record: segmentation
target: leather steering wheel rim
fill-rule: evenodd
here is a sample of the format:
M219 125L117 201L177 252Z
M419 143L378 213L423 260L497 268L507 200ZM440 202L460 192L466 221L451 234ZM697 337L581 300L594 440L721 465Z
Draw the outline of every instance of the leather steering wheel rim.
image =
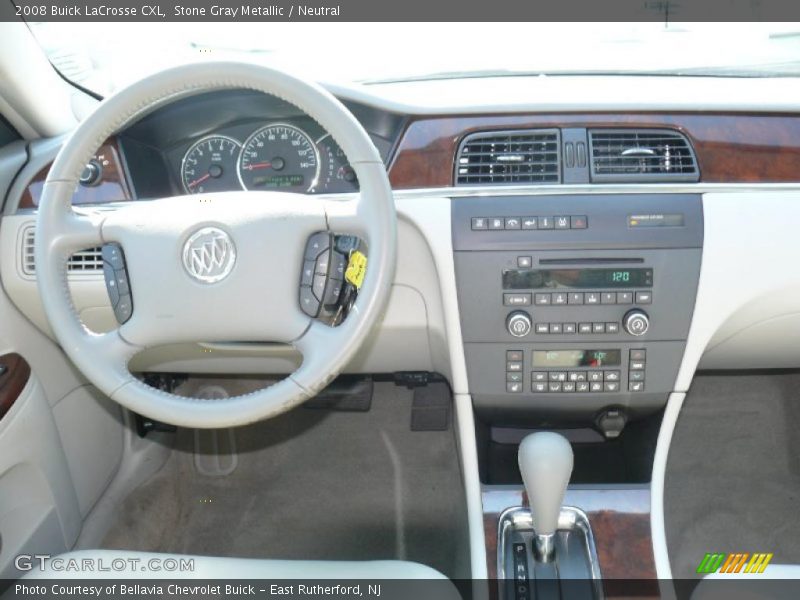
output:
M275 416L316 395L345 367L380 318L390 295L396 259L396 216L393 197L383 161L364 128L338 100L321 87L270 67L242 62L205 62L170 68L135 83L104 100L71 134L49 171L38 210L35 255L39 293L52 330L63 349L88 380L115 401L133 411L160 421L188 427L211 428L238 426ZM337 198L263 192L237 192L133 202L109 211L74 211L70 202L84 166L109 136L162 105L189 95L224 89L250 89L274 96L294 105L321 125L339 143L358 177L360 191L355 197ZM303 363L294 373L270 387L245 395L213 400L178 396L148 386L130 373L127 363L142 349L174 341L187 341L197 328L211 339L193 339L197 342L230 341L275 341L294 345L303 355ZM302 315L297 297L305 239L316 230L358 235L368 244L369 266L357 299L345 322L334 328ZM67 280L67 259L76 251L114 241L123 247L131 280L134 316L114 331L98 335L84 327L72 303ZM203 287L189 281L182 269L181 251L188 235L209 224L229 231L236 246L237 266L227 280ZM243 299L242 314L216 315L229 298ZM278 256L279 266L263 259L264 284L255 253ZM263 314L253 309L263 304L281 314ZM294 285L294 309L287 299ZM286 280L271 279L282 273ZM252 289L242 287L255 280Z

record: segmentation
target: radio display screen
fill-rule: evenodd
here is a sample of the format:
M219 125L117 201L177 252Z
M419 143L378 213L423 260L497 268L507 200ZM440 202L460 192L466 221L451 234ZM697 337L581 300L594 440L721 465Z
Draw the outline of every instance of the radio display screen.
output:
M584 269L505 269L502 273L502 279L503 289L515 290L520 289L535 289L546 288L550 289L569 288L629 288L652 287L653 283L653 268L622 268L618 269L604 268L588 268Z
M597 350L533 350L533 367L556 368L621 366L621 349L599 349Z

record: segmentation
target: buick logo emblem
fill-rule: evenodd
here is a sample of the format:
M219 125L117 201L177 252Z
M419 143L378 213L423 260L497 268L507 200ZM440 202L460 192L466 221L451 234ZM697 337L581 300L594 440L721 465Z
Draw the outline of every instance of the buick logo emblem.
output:
M203 283L214 283L222 280L229 275L233 268L236 258L235 246L227 233L215 227L204 227L193 234L186 242L183 249L183 264L190 276Z

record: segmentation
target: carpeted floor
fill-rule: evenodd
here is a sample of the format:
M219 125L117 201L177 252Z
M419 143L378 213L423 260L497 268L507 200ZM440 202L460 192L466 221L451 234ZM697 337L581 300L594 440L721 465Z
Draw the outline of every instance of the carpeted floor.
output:
M468 547L463 489L453 429L443 432L411 432L410 427L412 392L388 383L378 383L370 412L345 412L300 408L278 418L234 431L239 463L229 476L200 475L194 467L194 431L180 430L172 457L157 475L130 495L121 508L119 518L104 540L104 548L189 553L208 555L294 559L405 559L424 563L452 577L468 576ZM254 386L240 380L191 380L183 386L186 393L204 386L222 386L232 395Z
M700 577L694 572L706 552L774 552L773 563L800 564L800 520L796 517L800 496L800 374L733 374L729 375L704 375L696 377L682 409L671 446L666 474L665 517L669 551L674 578Z

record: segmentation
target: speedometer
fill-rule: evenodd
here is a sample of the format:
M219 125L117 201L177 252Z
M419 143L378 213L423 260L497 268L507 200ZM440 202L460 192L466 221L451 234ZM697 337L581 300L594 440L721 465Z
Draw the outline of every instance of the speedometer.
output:
M291 192L305 192L315 186L319 173L319 159L315 145L304 131L291 125L281 123L268 125L254 132L244 143L239 162L239 178L243 187L249 190L277 190Z
M240 185L236 176L237 158L241 147L238 141L223 135L211 135L201 139L191 146L184 156L181 167L181 176L184 189L188 193L195 193L229 191L240 189Z

